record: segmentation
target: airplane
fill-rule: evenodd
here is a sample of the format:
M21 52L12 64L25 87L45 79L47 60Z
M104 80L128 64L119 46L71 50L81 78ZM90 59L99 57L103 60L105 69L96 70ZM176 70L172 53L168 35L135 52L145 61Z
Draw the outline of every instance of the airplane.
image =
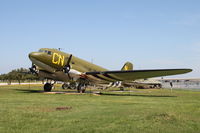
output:
M134 81L138 79L145 79L155 77L167 76L171 75L182 74L187 73L192 71L192 69L164 69L142 70L133 70L133 65L129 62L125 63L121 70L110 71L104 68L84 60L74 56L71 54L65 53L59 50L55 49L46 48L42 48L37 52L33 52L29 53L29 58L32 62L32 64L31 68L29 68L31 73L36 74L40 77L45 78L43 79L48 79L44 86L44 91L47 92L51 91L56 81L61 81L65 83L69 82L71 82L73 87L74 82L78 84L75 87L79 93L84 93L86 89L86 87L90 84L95 85L115 83L124 82ZM54 83L51 82L54 81Z

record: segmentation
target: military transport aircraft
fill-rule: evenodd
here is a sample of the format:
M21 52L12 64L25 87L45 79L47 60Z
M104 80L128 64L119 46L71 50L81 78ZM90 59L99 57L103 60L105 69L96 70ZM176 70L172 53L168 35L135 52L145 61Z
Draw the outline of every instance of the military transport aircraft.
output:
M86 86L90 84L95 85L108 83L135 81L133 80L142 79L154 77L166 76L171 75L182 74L187 73L192 71L192 69L166 69L144 70L133 70L133 65L129 62L126 63L121 70L113 71L109 71L106 69L79 58L74 56L71 55L73 54L68 54L56 49L42 48L37 52L33 52L29 54L29 57L32 62L32 66L30 69L31 72L43 78L47 79L49 80L46 80L51 82L47 82L44 86L44 91L51 91L54 84L52 81L63 81L64 83L71 82L73 86L74 81L75 82L77 83L76 89L80 92L85 92Z

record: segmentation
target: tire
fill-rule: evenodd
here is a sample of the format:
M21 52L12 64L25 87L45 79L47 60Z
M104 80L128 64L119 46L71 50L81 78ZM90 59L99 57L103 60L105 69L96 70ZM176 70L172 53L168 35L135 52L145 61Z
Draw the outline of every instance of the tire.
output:
M53 84L47 83L44 85L44 91L46 92L50 92L51 91L53 86L51 85Z
M79 84L77 88L78 93L85 93L86 88L85 90L85 88L86 87L81 84Z
M84 89L86 88L82 89L82 93L85 93L86 89Z
M77 87L77 92L80 93L81 93L81 87L80 83Z
M70 87L66 84L63 84L62 87L62 89L68 89Z
M63 84L62 87L62 89L65 89L65 84Z

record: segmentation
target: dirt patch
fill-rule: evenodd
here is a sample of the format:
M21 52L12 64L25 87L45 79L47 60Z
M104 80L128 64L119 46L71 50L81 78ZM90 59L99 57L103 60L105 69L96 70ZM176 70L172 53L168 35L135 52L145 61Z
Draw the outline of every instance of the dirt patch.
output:
M73 108L71 107L57 107L56 110L58 111L67 110L71 110Z

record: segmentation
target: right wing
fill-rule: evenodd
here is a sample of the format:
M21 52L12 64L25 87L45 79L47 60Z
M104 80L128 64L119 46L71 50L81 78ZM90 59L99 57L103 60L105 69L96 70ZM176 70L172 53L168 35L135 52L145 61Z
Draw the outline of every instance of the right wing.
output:
M95 72L86 72L85 74L89 76L92 76L99 79L100 80L108 81L112 82L117 81L132 81L138 79L143 79L155 77L167 76L181 74L187 73L192 71L192 69L156 69L154 70L138 70L120 71L113 71Z

